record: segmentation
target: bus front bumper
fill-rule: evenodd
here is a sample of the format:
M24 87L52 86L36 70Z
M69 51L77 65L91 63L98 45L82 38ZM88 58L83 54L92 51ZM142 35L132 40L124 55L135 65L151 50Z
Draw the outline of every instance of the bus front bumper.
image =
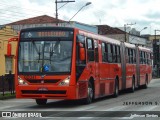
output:
M16 87L16 98L25 98L42 99L69 99L67 100L72 99L70 100L76 99L78 98L76 92L77 94L77 90L76 86L57 86L49 85L45 86L39 85L30 85L26 86L22 85L20 87L20 85Z

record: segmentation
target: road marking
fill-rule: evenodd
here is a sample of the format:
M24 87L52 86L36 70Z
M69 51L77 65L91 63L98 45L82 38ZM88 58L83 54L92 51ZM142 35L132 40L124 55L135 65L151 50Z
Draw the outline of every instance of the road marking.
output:
M117 119L115 120L120 119L127 119L125 120L133 119L133 117L115 117L111 119Z
M94 117L80 117L77 119L92 119Z

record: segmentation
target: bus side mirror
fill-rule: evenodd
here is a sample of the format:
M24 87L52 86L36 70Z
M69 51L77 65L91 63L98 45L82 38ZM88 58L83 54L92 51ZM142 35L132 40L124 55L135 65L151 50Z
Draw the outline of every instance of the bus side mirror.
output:
M11 56L11 44L9 42L7 45L7 56Z
M81 61L84 61L85 59L85 48L81 48L80 46L80 50L78 51L80 51L79 56Z
M8 39L7 50L7 56L11 56L12 50L11 52L12 48L11 43L10 42L14 41L18 41L18 37L12 37L14 38L10 38Z
M81 43L79 43L79 58L82 62L83 61L86 59L85 56L85 48L83 44Z

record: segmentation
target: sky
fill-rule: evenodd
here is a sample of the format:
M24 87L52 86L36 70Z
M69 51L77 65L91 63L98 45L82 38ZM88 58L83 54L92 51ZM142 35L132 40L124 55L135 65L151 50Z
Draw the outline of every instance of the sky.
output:
M125 23L126 24L132 24L137 23L134 25L127 25L127 27L135 28L137 30L141 31L141 34L154 34L154 30L160 30L160 0L75 0L75 2L71 2L63 6L64 4L65 3L59 3L58 6L58 18L63 20L68 21L74 16L77 11L81 8L88 2L92 2L93 3L83 8L72 20L72 21L76 21L92 25L108 25L112 27L123 27ZM54 17L55 17L55 0L0 0L0 25L1 25L25 19L42 15L48 15ZM141 30L145 27L147 27L147 29L143 30ZM68 1L66 0L57 0L60 1ZM160 34L160 32L157 31L157 34ZM62 6L64 7L60 8Z

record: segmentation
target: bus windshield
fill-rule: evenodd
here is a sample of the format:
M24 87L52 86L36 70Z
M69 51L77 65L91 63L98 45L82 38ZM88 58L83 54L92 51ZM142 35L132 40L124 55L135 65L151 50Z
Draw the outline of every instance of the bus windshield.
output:
M72 40L69 40L52 38L52 40L46 40L40 39L42 40L36 40L20 41L19 46L18 68L18 69L20 73L24 73L28 72L29 73L38 73L45 72L45 74L50 73L69 73L71 70L71 65L72 47Z

